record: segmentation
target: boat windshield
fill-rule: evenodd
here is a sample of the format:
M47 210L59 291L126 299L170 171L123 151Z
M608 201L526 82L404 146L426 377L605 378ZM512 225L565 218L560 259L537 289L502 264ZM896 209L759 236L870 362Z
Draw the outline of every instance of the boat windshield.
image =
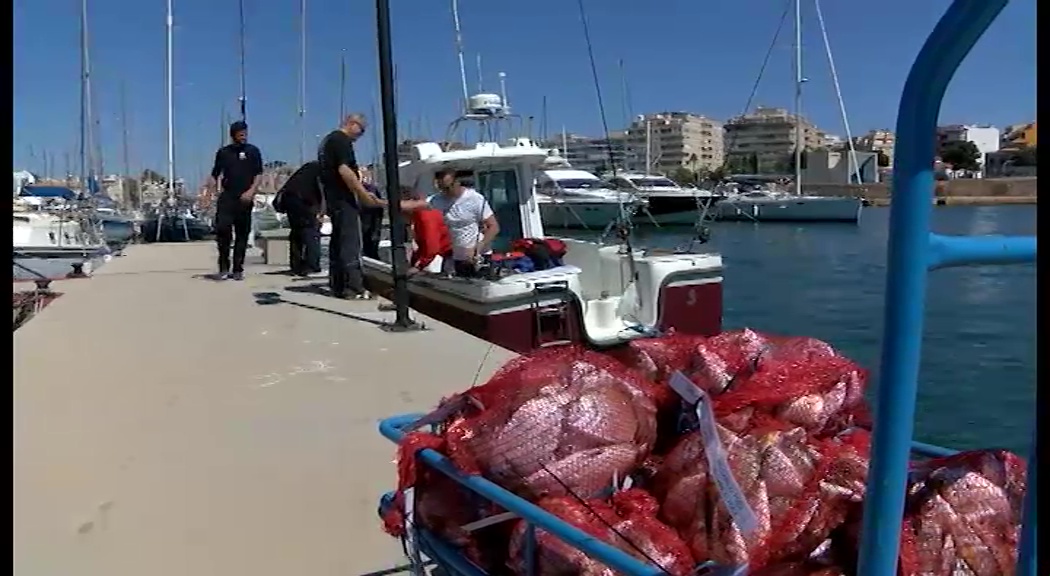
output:
M522 237L522 230L518 173L513 169L497 169L489 171L479 171L475 174L477 191L486 197L494 213L499 224L499 232L492 247L497 250L503 251L508 250L511 241Z
M570 178L556 180L557 185L561 188L569 190L573 190L584 189L588 190L593 189L600 189L606 187L605 183L598 179Z
M665 187L676 188L679 186L669 179L658 177L641 177L637 178L630 178L630 181L639 188L650 188Z

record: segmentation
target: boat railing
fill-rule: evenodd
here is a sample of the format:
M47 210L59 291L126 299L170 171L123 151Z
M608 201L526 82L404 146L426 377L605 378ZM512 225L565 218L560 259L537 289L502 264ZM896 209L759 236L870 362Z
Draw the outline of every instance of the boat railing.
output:
M933 135L946 88L963 59L1006 5L1009 0L955 0L925 42L908 75L900 101L897 123L897 139L891 208L883 334L871 462L865 506L859 567L860 576L895 576L897 572L901 527L914 421L928 271L938 268L978 264L1003 264L1035 261L1036 237L979 236L944 236L930 232L930 224L934 190L933 160L935 153ZM1036 576L1036 453L1034 441L1027 467L1027 476L1016 575Z

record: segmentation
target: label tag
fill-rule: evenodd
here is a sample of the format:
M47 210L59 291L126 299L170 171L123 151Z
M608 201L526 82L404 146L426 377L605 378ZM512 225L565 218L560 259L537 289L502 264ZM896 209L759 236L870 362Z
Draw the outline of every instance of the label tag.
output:
M668 383L682 398L688 404L695 407L695 412L710 474L726 508L737 525L744 534L749 534L757 528L757 519L739 485L735 480L728 462L728 456L718 434L717 424L711 405L710 397L685 376L681 371L674 371Z

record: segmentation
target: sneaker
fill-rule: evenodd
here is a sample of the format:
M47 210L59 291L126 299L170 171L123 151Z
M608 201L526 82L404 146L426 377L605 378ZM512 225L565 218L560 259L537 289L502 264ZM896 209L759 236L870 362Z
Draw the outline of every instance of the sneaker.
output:
M229 276L228 272L221 271L216 274L212 277L216 281L222 281L226 280Z
M243 272L234 272L229 276L232 280L237 281L242 281L244 280L244 276Z

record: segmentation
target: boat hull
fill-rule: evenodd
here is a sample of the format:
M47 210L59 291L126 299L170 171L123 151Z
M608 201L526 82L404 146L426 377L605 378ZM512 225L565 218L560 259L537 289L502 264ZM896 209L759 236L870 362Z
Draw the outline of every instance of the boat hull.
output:
M409 281L409 306L419 312L479 338L517 353L525 354L555 343L576 344L591 348L609 348L589 340L584 324L580 300L569 289L545 292L541 295L487 304L469 302L413 279ZM700 335L714 335L722 331L722 286L720 277L693 278L688 280L676 280L672 277L661 287L658 305L659 314L657 330ZM392 274L387 270L365 265L365 273L370 289L380 294L390 294L393 287ZM561 314L551 315L549 311L561 307Z
M788 222L829 222L858 223L863 204L862 200L857 198L799 198L797 199L727 200L719 203L714 207L713 214L716 219L723 221Z

